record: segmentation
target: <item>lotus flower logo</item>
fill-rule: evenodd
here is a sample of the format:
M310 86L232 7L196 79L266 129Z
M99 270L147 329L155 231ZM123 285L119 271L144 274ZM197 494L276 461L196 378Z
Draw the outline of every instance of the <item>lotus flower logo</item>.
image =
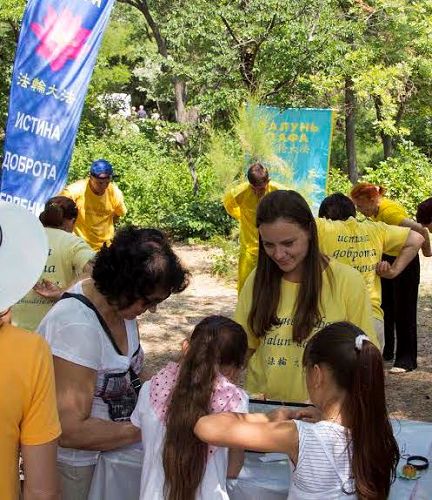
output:
M48 12L43 20L43 24L35 23L31 23L31 29L40 41L36 50L37 54L48 61L52 70L56 72L63 68L68 59L72 60L77 58L84 46L92 31L81 27L82 17L76 16L67 8L63 9L59 14L50 6L48 6Z

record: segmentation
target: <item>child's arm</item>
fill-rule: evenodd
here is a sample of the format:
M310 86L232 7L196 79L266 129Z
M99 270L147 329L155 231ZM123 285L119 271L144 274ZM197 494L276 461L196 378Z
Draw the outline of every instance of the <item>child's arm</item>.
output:
M296 417L298 410L291 409L286 407L281 407L276 409L269 412L263 413L247 413L247 422L252 423L260 423L277 422L291 420L298 417Z
M298 454L298 434L296 425L293 421L271 422L271 416L264 414L219 413L205 416L200 418L195 426L194 431L199 439L215 446L248 449L265 452L278 452L287 453L293 462L296 463Z

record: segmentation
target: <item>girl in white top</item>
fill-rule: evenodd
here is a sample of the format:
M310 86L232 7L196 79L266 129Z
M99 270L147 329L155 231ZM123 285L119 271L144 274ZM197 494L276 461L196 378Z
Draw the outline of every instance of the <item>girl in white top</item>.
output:
M170 363L142 387L137 405L131 417L131 422L141 429L144 453L141 481L140 500L228 500L226 485L227 473L231 478L238 473L242 461L239 452L230 454L230 466L228 466L228 449L206 445L194 435L194 427L199 418L204 415L226 411L247 412L248 399L246 393L234 384L244 364L247 348L247 337L242 327L230 319L220 316L211 316L201 321L195 328L189 342L185 341L183 358L180 364Z
M387 498L399 458L398 448L391 429L385 404L383 364L380 352L358 327L346 322L339 322L327 326L310 339L304 352L303 363L306 373L306 382L311 400L321 413L322 420L317 423L283 419L303 416L297 411L297 416L287 409L269 414L254 414L244 415L229 413L202 417L195 427L196 436L208 443L219 446L244 447L255 450L287 453L291 460L293 472L288 500L334 500L356 498L380 500Z

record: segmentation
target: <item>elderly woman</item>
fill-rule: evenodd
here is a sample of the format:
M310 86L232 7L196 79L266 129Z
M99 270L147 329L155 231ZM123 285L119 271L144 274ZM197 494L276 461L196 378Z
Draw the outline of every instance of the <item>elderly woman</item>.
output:
M135 406L143 374L143 352L140 346L136 317L147 311L155 312L158 304L168 298L171 293L179 293L185 289L188 283L188 273L182 266L162 233L156 230L130 227L118 231L110 247L104 246L96 256L91 278L77 283L51 310L40 325L39 330L50 344L54 358L58 407L63 432L60 441L58 460L63 489L63 500L87 498L96 462L100 451L115 449L140 441L140 432L130 423L129 418Z

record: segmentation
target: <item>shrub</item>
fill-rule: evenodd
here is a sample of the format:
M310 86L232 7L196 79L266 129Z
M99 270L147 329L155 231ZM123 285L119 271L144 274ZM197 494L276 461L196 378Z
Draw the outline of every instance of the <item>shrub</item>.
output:
M387 196L392 199L398 200L406 209L412 218L415 214L417 205L422 201L432 195L432 188L431 163L427 157L415 146L410 142L405 142L400 144L394 157L391 157L384 161L380 162L376 168L367 167L361 180L371 182L382 186L387 189Z
M234 239L230 238L223 238L219 236L212 238L210 242L211 244L219 249L219 252L213 256L212 263L212 268L211 270L212 274L226 279L230 281L235 281L237 278L238 269L239 247L237 238Z
M340 192L348 196L352 186L347 174L343 172L337 167L333 167L328 170L329 172L327 185L327 189L326 191L328 195L338 192Z
M128 212L123 221L139 225L158 227L181 239L189 237L208 238L215 234L228 234L233 224L231 219L226 215L221 203L217 199L213 187L215 181L213 172L207 163L201 162L196 165L199 187L198 193L194 195L192 178L187 163L178 151L171 145L164 141L151 140L143 133L123 133L97 138L93 136L81 140L76 146L69 174L69 182L87 176L91 162L98 158L105 158L113 164L117 178L116 182L123 191Z

